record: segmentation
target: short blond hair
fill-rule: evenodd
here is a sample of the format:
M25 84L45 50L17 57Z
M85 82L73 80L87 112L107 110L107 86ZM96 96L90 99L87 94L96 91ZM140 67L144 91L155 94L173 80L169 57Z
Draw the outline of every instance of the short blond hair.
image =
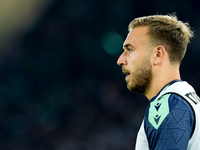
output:
M194 34L189 25L189 23L184 23L176 18L178 17L173 14L168 14L170 15L155 15L136 18L129 24L129 31L130 31L134 28L142 26L147 26L149 27L148 32L148 36L149 34L151 44L155 46L161 45L164 46L169 56L170 62L172 63L177 62L181 63L182 60L185 54L187 47L187 46L190 42L190 40L194 35Z

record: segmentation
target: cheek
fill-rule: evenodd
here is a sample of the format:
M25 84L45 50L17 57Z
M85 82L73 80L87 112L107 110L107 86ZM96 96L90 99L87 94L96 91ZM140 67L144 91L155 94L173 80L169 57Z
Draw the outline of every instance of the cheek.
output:
M133 57L129 59L129 66L131 70L129 71L133 71L141 64L142 60L142 59L137 57Z

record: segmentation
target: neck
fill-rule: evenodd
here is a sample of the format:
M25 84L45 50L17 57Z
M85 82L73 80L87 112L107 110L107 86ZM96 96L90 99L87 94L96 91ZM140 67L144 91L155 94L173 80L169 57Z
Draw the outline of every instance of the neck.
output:
M172 81L177 79L181 79L180 76L179 69L176 70L178 71L170 71L172 72L168 71L170 70L161 72L160 76L158 72L156 75L156 78L152 78L152 81L147 89L144 94L149 100L151 99L158 94L159 91L167 84Z

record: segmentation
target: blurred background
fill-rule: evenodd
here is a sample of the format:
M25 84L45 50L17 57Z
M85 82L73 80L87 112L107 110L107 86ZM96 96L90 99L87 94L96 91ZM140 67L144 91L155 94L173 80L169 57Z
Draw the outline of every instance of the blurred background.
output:
M140 94L131 93L127 89L123 74L120 68L116 63L118 57L122 51L122 44L127 34L128 23L135 18L146 15L161 14L176 12L179 19L185 22L189 22L195 32L195 36L188 48L185 58L182 63L181 70L182 79L188 81L196 90L200 96L200 87L199 83L200 69L198 69L200 53L200 1L196 0L165 0L161 1L155 0L150 1L145 0L43 0L1 0L0 3L0 150L133 150L134 148L136 135L142 121L145 110L148 104L146 97Z

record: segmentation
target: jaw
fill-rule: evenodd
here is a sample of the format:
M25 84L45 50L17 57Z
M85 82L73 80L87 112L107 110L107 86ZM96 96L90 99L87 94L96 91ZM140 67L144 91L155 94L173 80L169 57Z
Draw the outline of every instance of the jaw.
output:
M150 90L151 89L150 86L151 88L152 76L151 71L144 72L142 71L143 72L138 72L135 74L130 74L127 79L126 81L127 83L127 87L131 92L135 92L144 94L146 96Z

